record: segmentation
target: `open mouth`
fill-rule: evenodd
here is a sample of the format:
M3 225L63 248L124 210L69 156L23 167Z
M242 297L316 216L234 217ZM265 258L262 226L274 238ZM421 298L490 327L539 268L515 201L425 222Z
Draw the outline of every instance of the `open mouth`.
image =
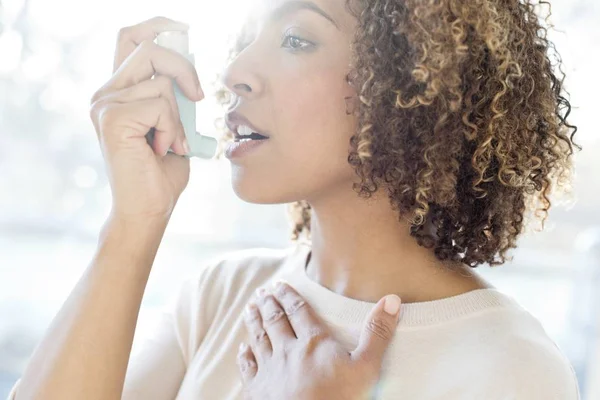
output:
M245 125L239 125L234 131L235 138L234 139L235 142L239 142L255 140L265 140L269 137L259 134L258 132L253 132L251 128Z
M250 135L246 135L242 136L240 135L236 135L234 139L235 142L239 142L255 140L265 140L269 138L254 132Z

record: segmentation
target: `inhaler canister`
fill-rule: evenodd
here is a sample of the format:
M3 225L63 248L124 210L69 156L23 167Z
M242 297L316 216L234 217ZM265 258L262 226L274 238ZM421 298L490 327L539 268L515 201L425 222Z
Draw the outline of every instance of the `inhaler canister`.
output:
M196 103L185 96L174 80L174 88L175 96L186 138L190 148L190 153L186 156L190 157L194 156L207 159L211 158L215 155L217 144L216 138L202 135L196 132ZM195 64L195 56L189 52L189 37L187 32L175 31L167 31L157 35L156 42L158 45L172 50L184 56L193 64Z

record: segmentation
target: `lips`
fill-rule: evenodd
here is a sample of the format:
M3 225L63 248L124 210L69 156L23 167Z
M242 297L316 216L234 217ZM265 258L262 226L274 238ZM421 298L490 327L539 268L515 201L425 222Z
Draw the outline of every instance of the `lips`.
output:
M235 136L236 142L243 139L258 140L264 140L269 138L269 136L262 132L262 130L253 125L250 121L238 112L233 111L226 114L225 118L225 122L228 128Z

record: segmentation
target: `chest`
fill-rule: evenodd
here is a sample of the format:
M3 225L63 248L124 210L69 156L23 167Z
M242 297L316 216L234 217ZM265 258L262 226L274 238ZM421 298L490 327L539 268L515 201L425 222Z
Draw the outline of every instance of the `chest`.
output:
M407 338L400 334L394 340L388 349L382 368L381 378L377 387L375 399L387 400L406 399L435 400L447 399L451 395L460 398L470 398L467 391L477 389L473 385L473 379L485 370L493 369L492 361L479 352L483 357L473 357L474 352L466 352L462 349L449 347L443 348L428 347L419 341L418 337ZM243 388L236 362L238 347L241 342L248 342L245 326L240 318L208 331L189 362L187 371L176 400L196 399L201 400L243 400ZM350 351L356 347L360 334L359 327L340 327L335 324L325 323L341 344Z

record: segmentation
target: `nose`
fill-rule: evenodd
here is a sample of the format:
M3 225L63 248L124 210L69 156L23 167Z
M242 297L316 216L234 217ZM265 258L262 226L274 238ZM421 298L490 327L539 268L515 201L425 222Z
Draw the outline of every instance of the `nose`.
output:
M240 53L226 68L221 78L223 85L229 89L237 98L244 98L249 100L260 96L264 88L264 83L262 78L258 72L260 70L257 59L252 54L250 45Z

